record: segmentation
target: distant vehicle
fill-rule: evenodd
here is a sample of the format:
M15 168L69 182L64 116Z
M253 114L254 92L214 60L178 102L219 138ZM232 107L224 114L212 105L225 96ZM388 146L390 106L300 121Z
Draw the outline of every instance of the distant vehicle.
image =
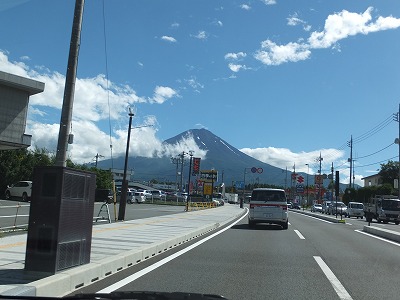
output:
M314 204L311 209L311 212L322 212L322 205L320 204Z
M292 203L292 208L295 209L301 209L301 208L299 203Z
M253 227L257 223L263 223L276 224L281 225L284 230L288 229L288 219L287 200L285 192L283 189L257 188L252 191L252 195L250 201L249 207L248 222L249 227Z
M331 206L331 201L324 201L322 205L322 213L327 214L328 214L329 207Z
M5 192L5 197L8 201L9 200L13 198L21 198L23 202L24 201L29 201L31 197L32 189L32 181L20 181L16 183L11 185L12 186L7 186L7 188Z
M291 208L293 207L293 203L291 201L287 201L288 208L292 209Z
M339 215L346 216L347 214L347 207L343 202L339 202L333 201L332 202L328 209L328 214L333 215Z
M357 202L350 202L348 203L347 212L347 216L351 218L352 217L363 218L364 212L364 207L363 203Z
M138 191L134 192L134 201L137 203L144 203L146 201L146 197L144 193L143 192L139 192Z
M151 193L151 194L150 198L156 200L165 200L166 198L166 194L159 190L153 190L149 192Z
M366 218L367 222L371 222L373 218L379 222L385 222L383 223L394 222L397 226L400 222L400 200L391 195L380 195L369 199L369 201L364 203L364 214Z

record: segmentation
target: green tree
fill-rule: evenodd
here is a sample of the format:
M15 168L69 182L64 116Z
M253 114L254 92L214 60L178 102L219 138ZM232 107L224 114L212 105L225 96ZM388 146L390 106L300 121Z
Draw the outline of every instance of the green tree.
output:
M397 179L399 175L399 163L397 162L389 161L385 164L381 164L381 169L379 173L377 174L379 174L381 178L382 184L386 184L384 183L390 184L393 188L394 179Z

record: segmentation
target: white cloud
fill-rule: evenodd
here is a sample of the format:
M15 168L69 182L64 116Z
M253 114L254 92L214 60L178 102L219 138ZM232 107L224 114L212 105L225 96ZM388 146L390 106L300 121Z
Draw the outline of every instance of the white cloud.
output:
M174 43L178 41L173 37L167 36L162 36L161 38L162 40Z
M167 100L173 97L178 95L178 93L173 89L169 87L159 86L157 86L154 91L154 93L153 97L149 99L149 102L152 103L156 103L161 104L165 102Z
M311 52L306 44L293 43L289 43L285 45L278 45L270 40L266 40L261 43L261 49L256 52L254 56L256 59L267 65L279 65L286 62L295 62L308 59L311 54Z
M345 155L344 151L333 149L324 149L316 151L295 153L288 149L282 148L269 147L267 148L257 148L253 149L247 148L239 149L244 153L263 162L267 163L283 169L287 168L292 170L294 165L296 166L296 171L303 172L307 172L309 168L310 173L316 173L319 167L315 160L320 156L320 152L322 157L326 156L330 158L323 161L325 165L329 165L330 167L331 162L336 161L340 159ZM310 164L308 168L306 164Z
M126 148L126 138L128 122L127 107L133 106L137 103L155 103L162 104L167 100L179 95L174 89L164 86L155 86L153 97L149 98L138 96L132 88L126 85L118 85L105 79L104 75L100 74L92 78L77 78L76 80L72 121L72 132L74 136L74 143L69 145L68 156L76 163L89 163L97 153L110 159L110 135L108 125L106 130L100 128L101 123L108 123L110 113L111 125L111 135L113 155L115 157L124 155ZM32 147L45 148L49 151L54 153L57 145L61 112L65 81L65 76L56 72L50 72L45 67L35 71L23 62L10 62L6 53L0 50L0 67L2 71L44 82L45 86L44 92L30 97L26 133L32 135ZM147 126L133 129L136 137L131 139L130 155L139 155L149 157L153 155L154 149L160 149L161 142L156 136L157 130L156 126L157 122L155 116L145 116L142 125Z
M232 63L228 64L229 69L234 72L239 72L241 68L242 69L247 69L245 65L235 64Z
M224 58L227 60L229 59L230 60L239 60L246 57L247 55L247 54L243 52L239 52L237 53L227 53Z
M326 19L323 32L314 32L309 36L308 42L311 48L329 48L342 39L359 34L366 34L383 30L394 29L400 27L400 19L392 17L378 17L375 22L371 22L373 8L369 7L364 13L354 13L344 10L339 13L331 15Z
M176 22L175 22L171 24L171 28L176 28L180 27L180 24Z
M261 0L264 4L268 5L272 5L276 4L276 0Z
M290 42L285 45L279 45L269 39L262 42L259 50L255 52L254 57L258 60L267 65L279 65L283 63L300 61L308 59L311 55L311 50L331 47L335 50L340 51L339 41L358 34L366 34L400 27L400 18L395 18L391 16L387 17L378 16L374 23L372 16L373 8L369 7L364 13L353 13L346 10L328 16L325 22L324 30L319 32L317 31L312 32L306 42L302 43L294 42ZM300 19L295 14L288 19L288 25L293 25L303 24L304 30L308 31L312 28L306 22Z
M240 7L245 10L249 10L252 8L250 6L246 4L242 4Z
M198 34L192 36L198 39L203 40L207 39L208 35L205 31L199 31Z

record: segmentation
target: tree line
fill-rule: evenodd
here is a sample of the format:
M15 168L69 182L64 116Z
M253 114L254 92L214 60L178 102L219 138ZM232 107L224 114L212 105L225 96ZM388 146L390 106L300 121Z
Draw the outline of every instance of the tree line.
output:
M19 181L24 180L32 181L34 168L40 166L55 166L55 155L51 153L44 148L36 148L32 150L24 148L26 149L8 150L4 150L0 151L0 193L2 194L6 191L7 186ZM110 170L105 170L99 169L93 166L89 166L75 163L68 159L66 164L69 168L94 172L96 175L96 187L102 189L110 189L112 184L112 174Z

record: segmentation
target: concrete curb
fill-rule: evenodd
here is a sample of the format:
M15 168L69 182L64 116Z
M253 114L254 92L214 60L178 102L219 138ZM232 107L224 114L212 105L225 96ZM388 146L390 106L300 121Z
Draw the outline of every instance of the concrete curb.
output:
M372 226L364 225L363 230L365 232L374 235L390 240L400 243L400 233L391 230L380 228L379 228Z

